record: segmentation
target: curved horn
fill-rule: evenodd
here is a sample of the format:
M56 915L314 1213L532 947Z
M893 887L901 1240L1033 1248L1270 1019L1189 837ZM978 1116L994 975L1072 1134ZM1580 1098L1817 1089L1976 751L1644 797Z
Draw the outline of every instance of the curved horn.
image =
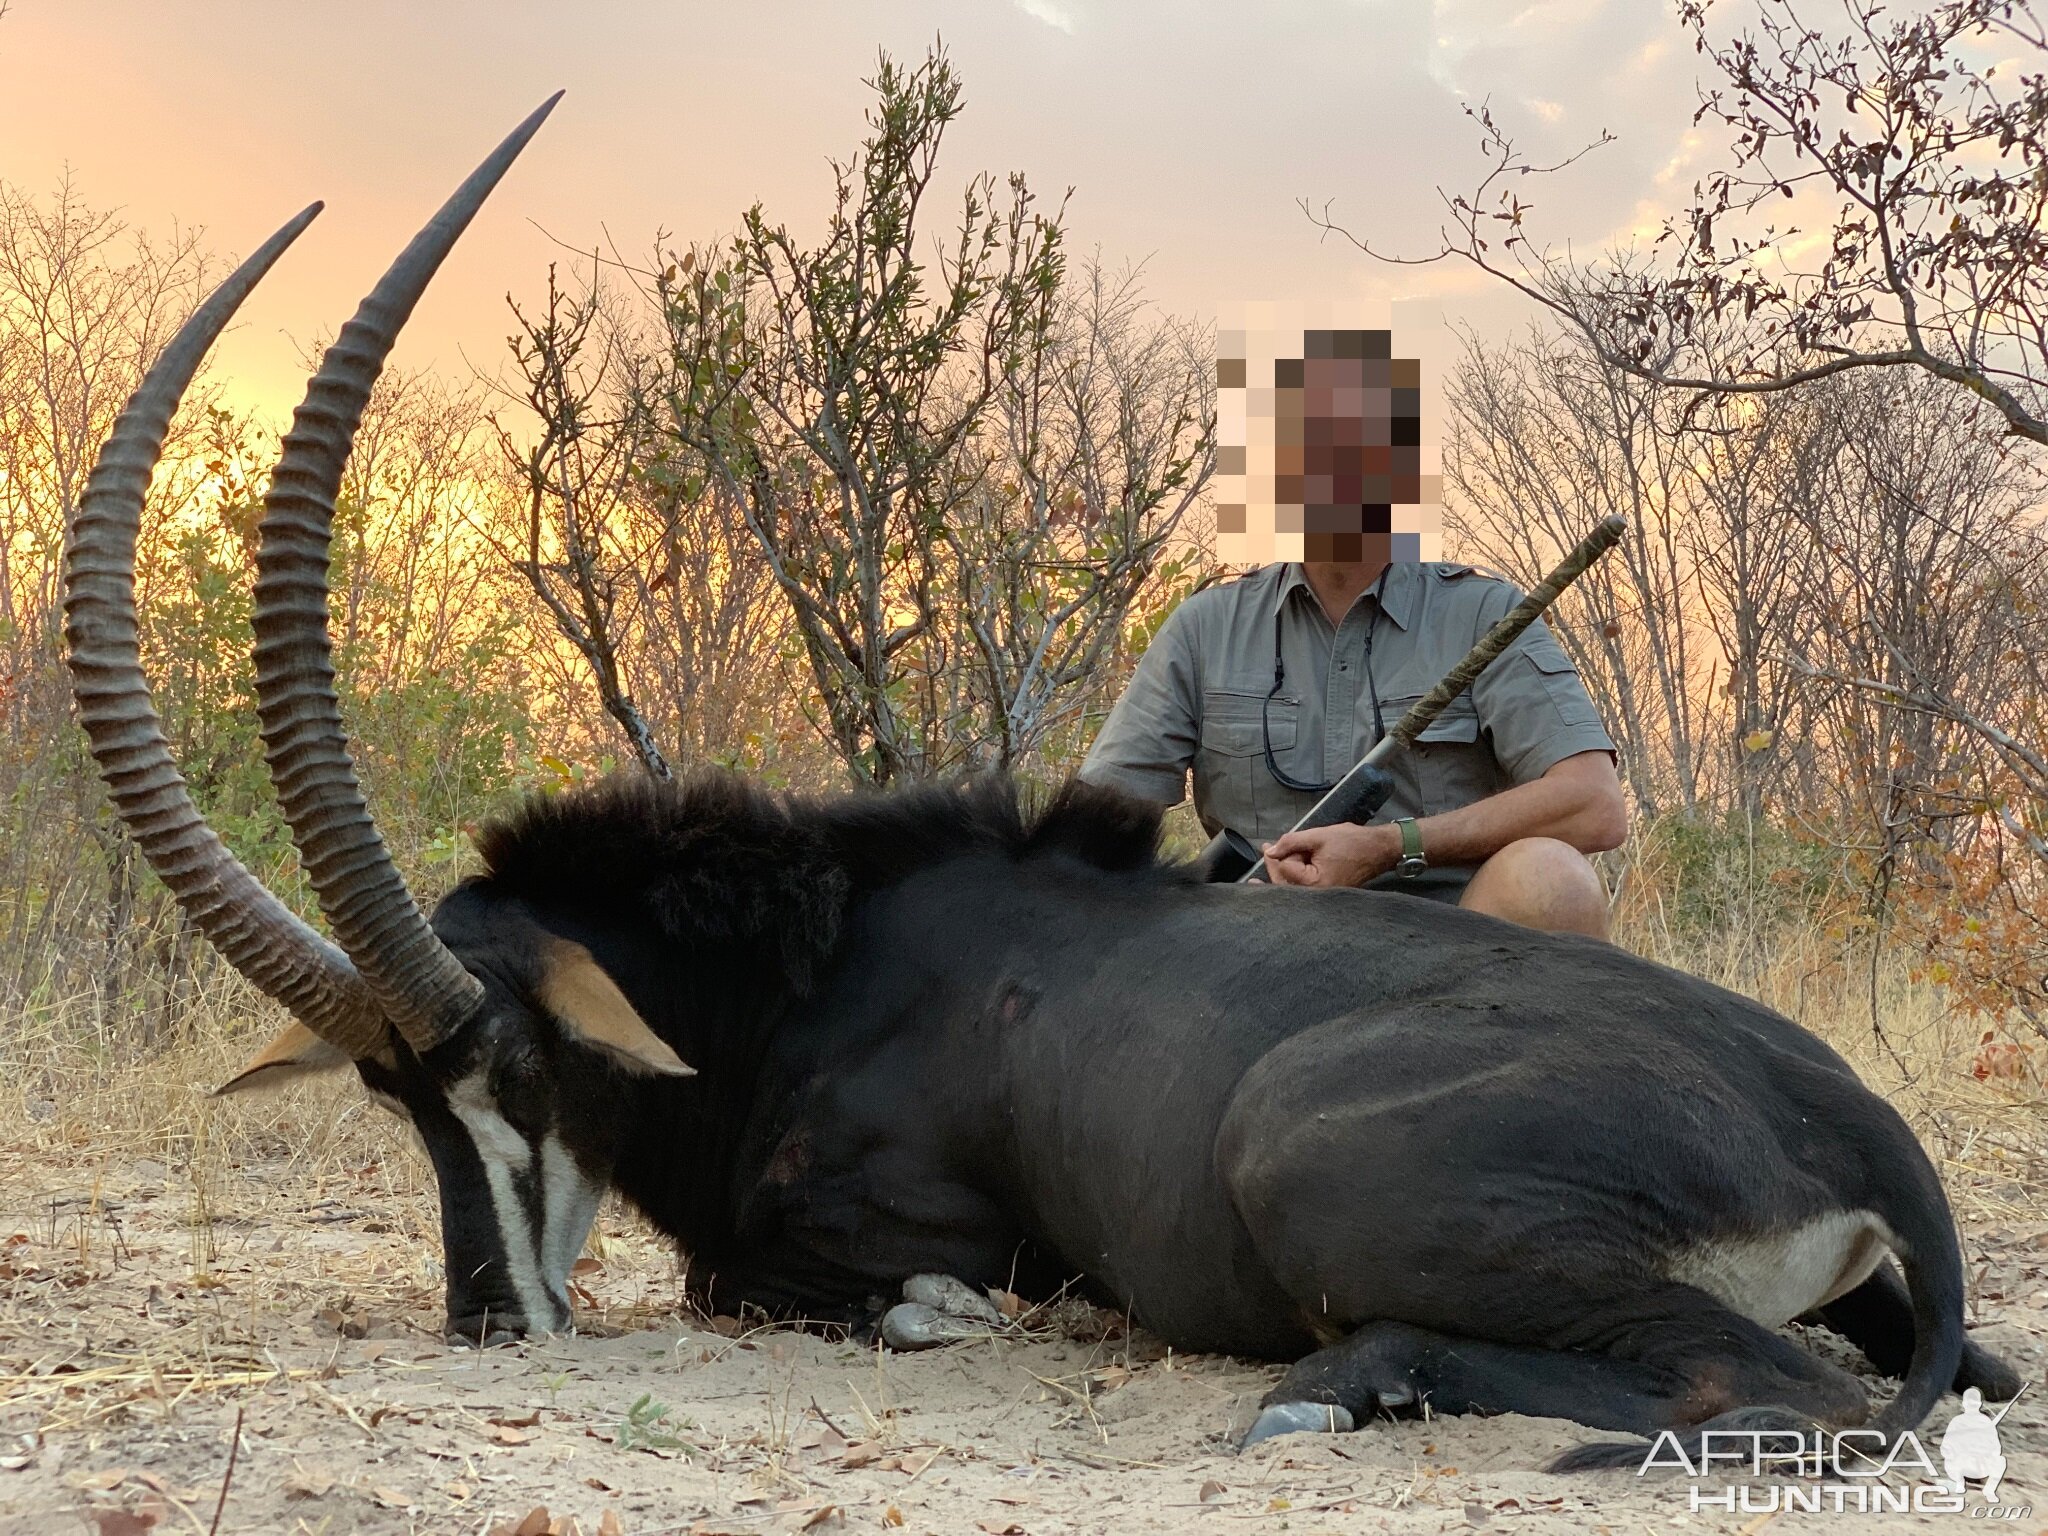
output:
M302 861L334 933L406 1040L418 1051L428 1050L459 1026L481 1004L482 987L443 946L415 905L370 816L354 771L336 699L327 606L330 541L335 499L356 429L385 359L431 277L497 183L561 97L559 91L523 122L463 184L389 269L328 350L287 435L271 484L260 529L254 620L259 711L267 761Z
M64 576L67 657L77 709L115 806L147 861L201 932L245 976L328 1042L358 1058L374 1053L387 1040L387 1027L375 1001L346 957L274 898L225 847L198 813L171 755L140 664L134 586L135 553L146 492L176 408L209 349L247 295L322 208L316 202L279 230L206 299L175 336L118 417L96 461L69 532Z

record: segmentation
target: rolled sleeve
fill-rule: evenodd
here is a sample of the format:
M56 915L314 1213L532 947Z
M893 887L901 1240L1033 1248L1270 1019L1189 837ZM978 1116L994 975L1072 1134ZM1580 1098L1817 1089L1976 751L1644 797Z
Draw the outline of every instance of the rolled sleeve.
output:
M1572 661L1546 624L1540 618L1474 682L1473 697L1479 720L1503 772L1516 784L1531 782L1568 757L1589 751L1617 752ZM1487 618L1481 634L1520 598L1512 589L1504 587L1505 602Z
M1198 657L1190 605L1184 602L1162 625L1147 648L1079 770L1080 778L1165 805L1175 805L1183 798L1199 735L1199 698Z

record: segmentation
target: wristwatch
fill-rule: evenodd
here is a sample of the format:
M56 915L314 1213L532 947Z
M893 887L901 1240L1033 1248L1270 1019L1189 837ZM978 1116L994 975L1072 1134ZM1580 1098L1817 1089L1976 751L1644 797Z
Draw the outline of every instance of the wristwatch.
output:
M1403 879L1413 879L1428 871L1429 865L1424 854L1420 832L1416 820L1410 816L1395 819L1393 825L1399 829L1402 846L1402 856L1394 867L1394 872Z

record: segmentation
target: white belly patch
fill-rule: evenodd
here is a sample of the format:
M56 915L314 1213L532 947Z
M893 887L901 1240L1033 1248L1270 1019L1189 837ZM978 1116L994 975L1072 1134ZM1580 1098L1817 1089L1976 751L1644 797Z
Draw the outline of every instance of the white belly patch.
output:
M1829 1213L1801 1226L1757 1237L1703 1242L1676 1257L1667 1270L1669 1278L1705 1291L1730 1309L1770 1329L1847 1293L1867 1279L1897 1240L1886 1224L1871 1211L1856 1210Z

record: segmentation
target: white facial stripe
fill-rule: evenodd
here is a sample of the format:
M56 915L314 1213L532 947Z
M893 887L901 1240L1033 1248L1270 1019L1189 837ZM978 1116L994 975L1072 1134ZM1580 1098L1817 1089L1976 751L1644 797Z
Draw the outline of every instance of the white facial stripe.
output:
M495 1159L518 1171L524 1172L532 1161L532 1152L526 1140L503 1118L489 1094L481 1073L457 1082L450 1091L448 1100L451 1110L469 1130L479 1152L488 1164Z
M551 1286L566 1292L567 1279L594 1221L601 1196L599 1187L585 1179L573 1158L552 1134L541 1143L540 1157L544 1228L541 1257L545 1278Z
M532 1148L494 1107L479 1076L472 1076L457 1083L448 1096L449 1107L469 1132L485 1172L511 1287L530 1326L545 1327L560 1315L562 1304L551 1299L543 1282L530 1223L514 1177L532 1163Z

